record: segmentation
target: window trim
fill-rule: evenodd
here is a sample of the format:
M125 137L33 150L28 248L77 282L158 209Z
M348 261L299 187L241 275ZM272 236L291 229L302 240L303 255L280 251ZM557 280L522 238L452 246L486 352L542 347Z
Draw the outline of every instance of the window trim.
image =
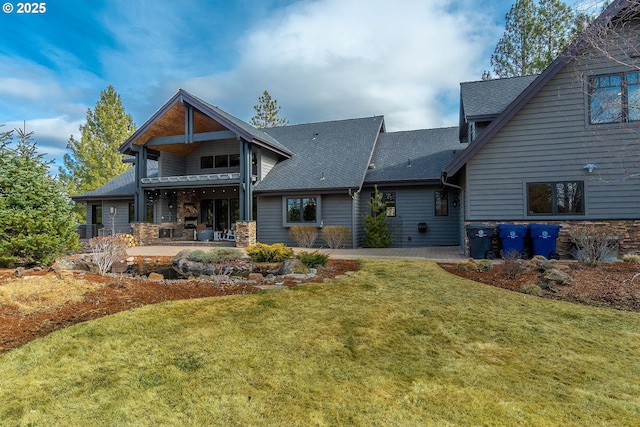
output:
M560 217L565 216L569 217L584 216L586 215L586 189L585 182L581 180L559 180L557 181L533 181L524 183L526 203L525 207L526 211L525 213L527 217L533 217L537 218L542 217ZM581 212L558 212L557 195L557 184L566 184L567 183L579 184L582 194L581 201ZM532 213L530 206L530 185L541 185L551 185L551 212L547 213Z
M640 121L640 106L630 108L629 103L630 97L629 87L634 86L639 93L640 91L640 73L636 70L631 70L614 73L592 75L588 77L587 118L588 124L592 126L606 125L627 123L631 123ZM593 121L593 101L595 92L594 81L597 79L619 77L620 79L620 93L619 104L620 112L618 120L606 121ZM634 75L634 82L630 83L630 75ZM631 110L634 110L636 118L632 118Z
M322 223L321 212L322 212L321 205L321 196L316 194L306 194L304 195L292 195L282 196L282 223L283 227L302 226L300 225L320 227ZM305 221L301 219L300 221L288 221L288 201L291 199L299 199L302 207L305 199L310 199L315 197L316 207L316 215L315 221Z

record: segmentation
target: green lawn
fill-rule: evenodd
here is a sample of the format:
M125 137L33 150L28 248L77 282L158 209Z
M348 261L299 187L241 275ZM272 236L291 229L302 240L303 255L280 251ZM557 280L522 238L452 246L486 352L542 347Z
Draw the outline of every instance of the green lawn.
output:
M449 275L431 262L364 260L361 271L351 277L326 284L258 294L167 303L126 312L71 327L0 356L0 426L218 425L223 426L387 426L454 425L611 426L638 425L640 418L640 315L541 299L486 286Z

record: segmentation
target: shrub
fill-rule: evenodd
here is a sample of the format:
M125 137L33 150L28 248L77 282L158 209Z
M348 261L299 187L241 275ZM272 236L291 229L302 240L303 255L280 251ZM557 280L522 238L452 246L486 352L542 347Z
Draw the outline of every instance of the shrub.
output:
M89 240L87 245L91 254L90 260L97 268L98 274L105 275L111 268L114 262L122 258L126 257L126 245L124 241L117 236L106 236L102 237L96 237Z
M317 250L313 252L302 252L298 253L296 257L307 267L312 268L319 266L324 266L327 264L329 256L318 252Z
M343 248L349 244L352 236L351 231L348 227L342 226L327 226L323 228L322 237L329 247L333 249Z
M469 259L466 261L462 261L457 263L455 268L459 271L468 272L477 271L478 269L477 264L474 259Z
M538 285L533 284L529 285L523 286L522 291L526 294L536 296L542 296L543 292L541 287Z
M191 261L205 263L216 263L228 261L232 261L240 258L243 256L242 252L238 249L234 248L213 248L206 252L202 250L197 250L192 252L187 258Z
M289 235L292 240L301 247L308 248L312 247L317 239L318 233L318 228L311 226L294 226L289 229Z
M129 234L118 234L117 236L122 240L128 248L138 246L138 243L136 239L133 235Z
M386 207L382 199L383 195L378 190L376 185L374 195L369 204L371 214L367 214L365 217L365 231L364 242L366 247L375 248L382 248L391 247L392 243L391 233L387 225Z
M625 262L631 263L635 263L640 264L640 255L636 254L625 254L624 256L623 254L622 260Z
M610 233L603 227L597 227L593 225L588 225L573 228L568 233L571 241L575 246L577 250L577 260L590 265L594 265L603 260L609 254L611 250L618 242L613 240Z
M523 265L520 259L520 255L518 251L514 250L510 250L503 254L503 260L504 258L503 266L503 270L506 278L511 279L515 279L518 275L522 273L524 269Z
M277 243L270 245L260 243L250 246L245 250L253 262L280 262L293 257L293 250L282 243Z
M493 265L491 261L486 259L482 259L484 260L480 260L477 264L477 270L480 271L484 272L485 271L490 271L493 267Z

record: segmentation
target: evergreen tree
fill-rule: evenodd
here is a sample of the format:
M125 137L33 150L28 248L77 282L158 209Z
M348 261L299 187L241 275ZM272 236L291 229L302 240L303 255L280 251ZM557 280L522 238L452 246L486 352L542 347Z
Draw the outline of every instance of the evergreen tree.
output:
M491 58L491 64L494 69L494 73L499 77L509 77L536 74L541 72L567 47L572 40L584 27L587 15L578 13L568 7L560 0L540 0L538 5L532 0L517 0L506 15L505 33L498 42Z
M369 203L370 213L365 216L365 231L364 242L366 247L375 248L384 248L392 246L391 232L387 226L386 204L383 201L383 196L381 192L379 192L376 185L374 194Z
M96 104L93 110L87 109L86 123L80 127L81 135L80 141L71 136L66 147L71 152L64 156L64 167L60 172L60 179L71 195L93 190L125 171L129 166L122 162L123 156L118 150L120 145L135 131L135 125L131 116L125 113L120 97L111 85L100 93L100 99Z
M266 89L258 99L258 105L254 106L256 113L251 119L251 124L258 128L266 128L270 127L283 126L288 124L288 120L286 118L282 118L278 116L281 107L277 105L277 100L271 98L271 96Z
M37 264L49 264L65 252L76 248L78 236L76 232L76 225L73 220L72 205L58 181L49 174L49 162L43 161L43 155L37 153L36 144L30 140L32 133L17 129L17 147L13 149L9 147L14 133L8 132L0 134L0 265Z

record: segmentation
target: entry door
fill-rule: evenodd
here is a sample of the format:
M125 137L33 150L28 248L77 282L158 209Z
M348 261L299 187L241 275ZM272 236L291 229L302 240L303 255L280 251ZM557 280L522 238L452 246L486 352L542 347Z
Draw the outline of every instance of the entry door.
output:
M98 229L101 229L103 224L102 211L102 205L92 205L91 232L91 236L89 237L94 237L98 236Z

